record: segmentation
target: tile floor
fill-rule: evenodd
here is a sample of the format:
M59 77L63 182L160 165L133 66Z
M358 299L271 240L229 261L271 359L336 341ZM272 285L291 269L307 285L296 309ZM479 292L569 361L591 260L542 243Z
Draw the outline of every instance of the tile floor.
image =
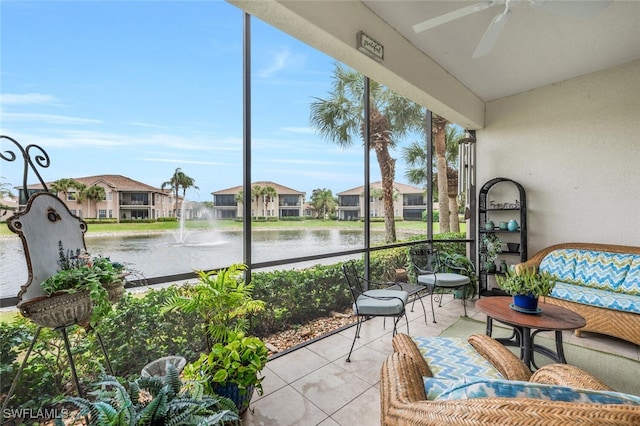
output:
M353 327L268 362L265 370L264 393L261 397L255 394L249 409L243 416L243 425L284 426L288 425L357 426L379 425L380 411L379 384L379 372L382 361L391 353L392 326L388 320L384 329L380 317L364 322L360 338L356 343L350 363L345 362L355 331ZM427 311L428 325L424 320L422 309L416 304L414 312L408 312L410 335L435 336L458 320L464 314L461 302L446 296L441 308L436 307L436 324L432 323L431 312ZM565 333L565 341L625 356L640 361L640 347L620 340L592 334L585 338L579 338L570 333ZM468 316L484 322L487 317L475 309L473 300L467 307ZM407 332L404 320L399 325L400 332Z

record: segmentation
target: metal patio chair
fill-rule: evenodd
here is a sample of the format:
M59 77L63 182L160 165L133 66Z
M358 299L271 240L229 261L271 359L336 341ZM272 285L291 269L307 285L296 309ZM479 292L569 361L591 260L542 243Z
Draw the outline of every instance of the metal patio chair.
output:
M458 266L445 263L440 258L438 250L430 247L416 246L409 249L411 262L416 278L417 285L425 286L430 294L433 322L436 323L435 312L433 302L435 293L440 292L435 296L440 308L445 291L460 290L471 284L471 278L463 274L464 268ZM466 305L466 299L463 293L462 302L464 309L464 315L467 316Z
M393 336L397 331L397 324L404 315L407 325L407 334L409 330L408 320L405 313L405 307L409 297L409 293L403 290L386 288L380 289L375 288L369 289L369 287L373 287L381 285L365 279L358 275L355 264L352 260L342 265L342 269L346 279L352 296L354 313L357 317L356 332L346 361L350 363L350 357L354 347L356 339L359 338L362 323L369 317L393 317L394 321Z

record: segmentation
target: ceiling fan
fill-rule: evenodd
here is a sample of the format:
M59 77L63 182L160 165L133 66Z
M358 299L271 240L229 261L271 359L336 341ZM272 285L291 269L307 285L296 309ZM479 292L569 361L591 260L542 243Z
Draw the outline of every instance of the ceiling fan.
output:
M476 58L484 56L490 53L496 44L499 37L508 22L511 12L511 7L525 0L489 0L464 7L414 25L412 30L419 33L455 20L492 7L503 5L505 9L493 18L475 50L472 57ZM583 18L590 18L596 16L607 8L612 0L569 0L527 0L531 7L542 9L554 13L567 16Z

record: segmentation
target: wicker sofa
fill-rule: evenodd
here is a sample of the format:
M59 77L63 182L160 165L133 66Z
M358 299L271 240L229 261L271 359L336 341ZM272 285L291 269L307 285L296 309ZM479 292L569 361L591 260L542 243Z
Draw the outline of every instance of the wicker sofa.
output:
M640 405L600 404L577 402L564 402L516 397L484 397L442 401L429 399L425 390L425 378L432 378L433 362L430 366L413 339L405 334L398 334L393 338L394 353L383 362L381 373L381 425L553 425L561 426L572 425L640 425ZM525 382L554 388L559 387L582 389L590 389L604 393L611 390L606 384L575 367L563 364L554 364L543 367L533 373L510 351L496 341L485 335L472 335L468 340L475 350L507 379Z
M519 266L534 266L540 270L549 272L557 279L555 287L550 297L546 297L546 302L562 306L580 314L586 319L586 326L576 331L577 335L585 331L610 335L640 345L640 247L614 245L579 243L564 243L545 248Z

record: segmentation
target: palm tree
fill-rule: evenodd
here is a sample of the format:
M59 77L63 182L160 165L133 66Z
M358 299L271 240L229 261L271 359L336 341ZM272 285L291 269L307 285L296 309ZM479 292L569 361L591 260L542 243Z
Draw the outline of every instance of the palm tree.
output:
M439 168L434 175L434 181L435 185L438 189L436 192L439 202L447 203L448 219L440 212L440 226L441 232L459 232L459 219L457 213L458 209L457 194L457 187L458 171L454 168L457 164L458 150L459 141L463 138L463 134L458 127L450 123L447 123L445 133L445 154L443 159L436 156L436 162L444 160L447 172L446 173L447 179L441 182ZM426 167L428 159L427 153L424 145L418 142L413 142L407 147L403 148L402 155L404 160L411 168L405 172L405 176L410 183L419 186L427 186L427 178ZM444 186L446 190L447 197L439 197Z
M184 173L181 168L176 168L173 175L170 180L169 180L161 184L161 189L164 189L169 186L172 190L175 198L175 203L174 214L177 218L177 213L179 209L178 203L179 199L180 188L182 188L182 192L183 200L186 194L186 190L190 188L199 189L195 184L195 180Z
M97 203L106 199L106 192L103 186L99 186L95 184L87 188L85 188L81 191L79 199L83 200L87 199L87 213L86 217L90 217L90 204L93 200L95 206L96 219L98 215L97 212Z
M86 185L82 183L78 182L76 182L75 188L77 191L75 198L76 203L79 205L78 214L79 217L89 217L88 212L87 210L83 216L82 209L82 203L84 202L85 198Z
M449 124L446 131L446 152L447 168L448 196L450 216L450 228L452 232L460 232L460 222L458 212L459 208L458 199L458 168L459 143L464 138L464 134L457 125Z
M263 211L264 215L267 216L266 213L268 203L272 202L277 196L277 191L271 186L264 186L261 191L261 195L263 198L263 206L264 204Z
M252 204L255 200L256 206L255 212L254 216L257 217L259 216L258 212L259 202L260 197L262 194L263 188L259 185L253 185L251 189L251 202Z
M334 210L337 203L333 195L331 190L326 188L317 188L312 191L311 200L311 204L317 213L322 213L322 218L326 218L327 214L332 212Z
M434 114L432 120L432 128L434 140L434 147L436 158L436 172L439 177L447 177L446 147L446 128L449 123L446 119ZM448 183L446 178L437 178L438 198L440 233L447 233L451 231L450 222L450 214L448 196Z
M241 204L244 204L244 193L241 189L240 191L236 193L234 197L234 201L236 202L236 207ZM242 215L244 215L244 213L239 213Z
M419 128L423 115L423 109L418 105L400 96L378 83L370 81L370 131L369 146L375 153L379 165L382 181L385 222L385 240L393 243L396 239L393 203L393 185L395 177L395 159L391 157L389 149L395 146L398 139L410 131ZM317 98L311 105L310 121L312 126L325 138L344 148L352 146L355 140L359 137L365 142L363 113L364 109L364 76L336 63L333 76L332 89L327 99Z
M77 181L71 178L62 178L53 182L49 187L50 192L56 195L61 192L64 194L65 201L66 200L71 189L81 190L84 185L81 184Z

